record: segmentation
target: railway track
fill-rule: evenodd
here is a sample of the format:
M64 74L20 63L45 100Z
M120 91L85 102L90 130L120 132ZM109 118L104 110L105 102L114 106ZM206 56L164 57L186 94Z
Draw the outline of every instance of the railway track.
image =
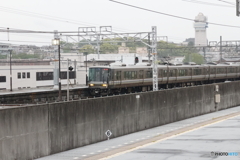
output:
M36 104L47 103L56 102L58 101L58 97L59 91L57 90L45 90L43 91L32 91L24 92L24 91L16 93L10 93L10 92L2 94L0 92L0 105L7 104L5 105L10 105L10 104L14 105L19 104ZM76 100L83 99L87 97L89 97L88 90L87 86L86 88L77 88L75 89L73 88L69 90L69 96L70 100ZM62 98L64 102L67 98L67 92L66 90L62 90Z

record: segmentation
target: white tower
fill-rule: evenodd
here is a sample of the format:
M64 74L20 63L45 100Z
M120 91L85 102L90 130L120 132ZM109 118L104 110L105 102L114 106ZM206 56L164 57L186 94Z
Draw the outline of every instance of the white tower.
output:
M202 13L199 13L198 16L195 17L195 21L194 25L195 31L195 46L207 46L207 40L206 29L208 26L207 19L206 15L205 17Z

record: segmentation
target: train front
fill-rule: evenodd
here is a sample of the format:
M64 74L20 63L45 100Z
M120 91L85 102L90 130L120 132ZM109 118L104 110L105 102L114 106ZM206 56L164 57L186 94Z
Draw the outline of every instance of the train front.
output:
M109 89L110 73L111 69L108 67L98 67L94 66L89 68L89 77L88 82L90 93L91 95L96 96L105 95L109 94Z

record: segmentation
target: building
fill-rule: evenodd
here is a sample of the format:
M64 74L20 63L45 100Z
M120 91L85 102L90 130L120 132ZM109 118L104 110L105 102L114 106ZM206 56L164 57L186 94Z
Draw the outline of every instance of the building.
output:
M148 56L148 52L147 47L136 47L136 53L142 57L144 57Z
M126 47L126 44L124 43L121 44L123 45L118 48L118 53L120 54L125 53L129 53L130 51L129 47Z
M0 43L0 55L5 55L9 53L10 53L9 50L10 48L11 50L11 45L6 43Z
M208 26L207 19L208 18L201 13L199 13L198 16L195 17L195 21L194 25L195 31L195 46L207 46L207 34L206 30Z
M14 65L13 63L12 68L12 87L15 91L16 89L33 88L37 88L42 87L53 86L54 84L53 77L53 73L54 65L50 64L50 65L22 65ZM9 65L7 66L0 66L1 71L0 74L0 90L3 90L10 89L10 70ZM62 64L61 70L63 77L61 81L63 85L67 84L66 72L67 74L67 66L64 64ZM76 78L75 73L76 72L71 72L69 78L70 76L71 85L75 83L74 79Z

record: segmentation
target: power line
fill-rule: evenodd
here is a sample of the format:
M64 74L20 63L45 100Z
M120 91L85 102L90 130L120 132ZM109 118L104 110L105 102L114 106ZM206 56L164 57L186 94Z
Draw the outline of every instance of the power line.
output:
M235 5L237 4L229 2L222 0L217 0L228 4Z
M14 14L28 16L32 17L36 17L44 19L47 19L57 21L68 23L71 23L77 25L81 25L88 26L97 25L97 24L85 22L69 19L61 18L62 17L57 17L49 15L42 14L38 13L31 12L22 10L10 8L8 7L0 6L0 11L5 12L13 13ZM116 27L116 30L122 31L120 30L125 30L127 29L119 28Z
M160 14L167 16L176 18L185 20L197 22L201 22L202 21L197 21L193 19L188 18L174 15L161 12L156 11L149 9L144 8L133 5L128 4L120 2L113 0L108 0L112 2L121 4L127 6L143 10L155 13ZM206 22L209 24L220 26L226 27L239 28L240 28L240 26L227 25L223 24L216 23L210 22Z
M33 43L48 43L48 44L52 42L46 42L32 41L25 41L11 40L0 40L1 41L14 42L26 42L30 43L28 42Z
M204 1L192 0L181 0L184 1L194 3L202 4L207 5L215 6L222 7L231 7L231 8L235 6L224 5L220 5L220 4L205 2Z

